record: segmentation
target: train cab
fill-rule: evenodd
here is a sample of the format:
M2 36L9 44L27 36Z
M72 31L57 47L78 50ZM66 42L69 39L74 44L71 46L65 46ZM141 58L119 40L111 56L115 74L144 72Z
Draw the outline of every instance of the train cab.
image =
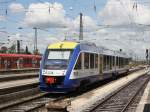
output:
M42 62L41 71L42 77L41 81L44 82L41 84L46 84L43 86L46 86L50 88L53 87L59 87L61 88L64 84L64 82L67 70L69 65L70 59L71 59L74 48L76 47L78 43L74 42L61 42L59 43L53 44L48 46L45 52Z

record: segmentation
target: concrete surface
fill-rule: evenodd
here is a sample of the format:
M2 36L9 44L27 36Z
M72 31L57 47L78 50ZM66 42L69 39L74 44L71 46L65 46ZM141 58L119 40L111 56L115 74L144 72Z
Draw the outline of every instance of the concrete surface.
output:
M142 74L148 73L148 72L150 69L144 69L146 70L141 70L137 72L131 74L118 80L116 80L94 90L83 94L84 95L78 96L78 97L74 99L74 98L72 99L71 104L72 105L68 106L67 110L70 112L82 112L89 108L95 103L103 98L105 98L105 97L119 88L124 85L138 77L144 75Z
M148 83L146 88L145 89L142 97L138 106L136 110L136 112L144 112L145 103L146 104L148 104L149 103L150 105L150 80L149 83Z

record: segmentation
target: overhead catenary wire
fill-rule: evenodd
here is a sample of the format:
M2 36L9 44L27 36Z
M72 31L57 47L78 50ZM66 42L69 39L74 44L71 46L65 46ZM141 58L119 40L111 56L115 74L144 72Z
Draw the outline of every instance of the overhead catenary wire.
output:
M50 11L50 7L48 6L45 8L36 8L36 10L41 9L49 9L49 13ZM128 16L130 21L132 21L132 16L131 18L130 14L128 14L127 10L126 12ZM6 19L9 21L13 22L14 20L15 23L19 23L20 22L15 20L9 19L10 20ZM121 3L122 6L126 9L128 9L123 5L125 4L122 4L123 3L119 0ZM45 2L41 0L36 0L42 2L42 3L46 3ZM94 8L96 5L95 0L94 1ZM110 26L102 25L106 28ZM133 7L138 7L136 5L134 6L133 4ZM25 10L28 11L30 10ZM32 11L31 9L30 11ZM13 1L15 0L12 0ZM11 1L11 0L10 0L10 1Z
M0 4L7 4L15 1L17 0L4 0L2 1L0 0Z
M94 6L93 6L95 13L97 12L96 1L94 0Z

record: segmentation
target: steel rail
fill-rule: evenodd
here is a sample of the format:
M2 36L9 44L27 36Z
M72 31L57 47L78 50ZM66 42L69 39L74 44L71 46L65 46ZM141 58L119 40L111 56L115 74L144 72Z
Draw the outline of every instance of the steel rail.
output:
M141 76L133 80L121 87L117 90L109 95L105 98L98 104L95 105L97 106L93 106L90 110L89 108L89 111L92 112L99 108L100 105L102 105L114 96L120 92L128 86L130 85L137 80L142 77L144 76ZM124 112L125 109L126 111L126 109L129 105L131 101L129 102L128 103L124 108L122 112ZM148 82L148 81L150 78L148 78L144 84L147 82ZM140 91L141 88L138 90ZM146 72L145 76L147 74ZM141 87L143 87L143 83L142 86ZM134 98L130 99L131 100Z

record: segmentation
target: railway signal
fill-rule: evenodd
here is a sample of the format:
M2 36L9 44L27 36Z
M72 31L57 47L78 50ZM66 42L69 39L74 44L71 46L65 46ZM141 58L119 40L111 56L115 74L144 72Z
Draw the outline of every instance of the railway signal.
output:
M146 49L146 60L148 64L149 62L149 51L150 50Z

